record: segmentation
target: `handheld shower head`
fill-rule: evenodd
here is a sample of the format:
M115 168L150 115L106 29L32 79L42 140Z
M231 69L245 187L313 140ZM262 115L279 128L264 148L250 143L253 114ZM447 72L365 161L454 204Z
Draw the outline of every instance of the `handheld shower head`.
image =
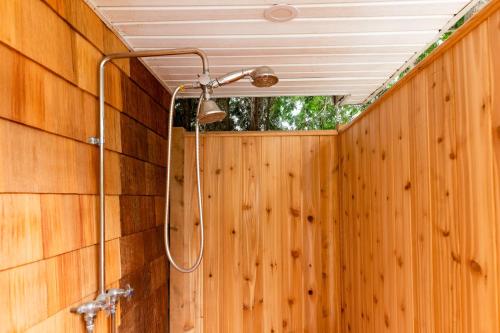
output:
M240 70L228 73L216 79L212 83L212 87L214 88L229 84L237 81L247 76L251 78L253 85L257 87L270 87L278 83L279 79L271 68L267 66L262 66L254 68Z
M252 84L257 87L270 87L278 83L279 80L277 76L271 68L267 66L256 67L250 74L251 79L252 77Z

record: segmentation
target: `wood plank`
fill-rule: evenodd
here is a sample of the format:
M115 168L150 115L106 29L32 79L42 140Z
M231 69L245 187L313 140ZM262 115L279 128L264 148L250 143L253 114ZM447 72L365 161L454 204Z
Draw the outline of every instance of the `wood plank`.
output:
M495 225L497 234L495 247L497 248L496 261L497 259L497 269L499 269L498 262L500 255L500 236L499 232L500 210L498 207L500 206L500 100L497 98L492 98L491 111L492 140L493 150L493 168L494 175L495 201L496 212L495 219L496 223ZM491 96L498 96L500 91L500 60L498 56L498 51L500 48L498 36L500 29L500 10L497 10L488 20L488 36L490 77Z
M220 332L222 325L222 310L223 282L223 249L221 245L222 215L223 208L222 169L222 159L223 153L221 149L222 143L222 138L218 137L204 137L204 170L205 176L203 180L204 190L205 235L206 239L206 245L203 265L204 269L203 284L203 290L204 300L203 304L204 326L204 332Z
M430 169L431 185L430 191L432 206L432 218L434 226L432 230L433 262L434 328L436 332L447 331L461 331L461 322L452 319L462 317L462 294L454 290L459 290L461 282L461 264L456 260L460 255L460 226L457 220L457 160L448 158L451 154L457 151L455 120L456 118L455 93L452 85L454 73L452 53L448 52L436 60L431 70L426 71L429 101L429 148L430 154L429 161L434 167Z
M364 287L364 291L362 297L363 306L362 319L364 326L364 330L369 332L374 331L373 297L374 289L373 277L374 265L374 259L372 239L373 225L371 222L371 185L372 179L370 176L371 161L370 148L370 125L368 121L363 121L360 125L361 132L360 135L360 148L359 153L363 167L359 174L361 178L360 181L361 190L358 196L362 201L359 213L361 217L361 229L362 263L362 271L361 280Z
M380 117L381 168L382 172L381 177L381 188L380 188L382 200L381 211L381 216L382 226L383 272L379 279L381 279L384 285L383 290L384 290L383 301L384 315L383 322L387 330L391 332L397 332L396 275L395 277L396 263L396 259L394 255L395 247L395 228L392 216L393 207L392 188L392 168L394 156L392 156L392 142L390 138L391 128L390 126L391 120L392 101L389 101L380 108L383 113Z
M306 184L302 181L302 162L301 137L295 137L291 136L281 138L281 151L287 154L281 154L281 164L284 168L281 172L280 180L283 187L284 196L281 201L281 209L283 225L282 228L282 241L283 279L282 296L283 328L285 332L299 332L304 330L307 319L304 315L305 305L305 296L303 291L305 287L303 274L306 257L305 256L303 222L302 199L303 186Z
M145 0L147 1L139 0L96 0L95 3L99 6L108 6L112 7L121 6L137 6L139 3L143 6L164 6L168 7L173 6L177 6L178 3L172 0ZM185 6L214 5L220 6L235 5L243 5L248 4L248 1L238 0L234 1L222 0L212 1L214 0L190 0L184 3ZM321 4L357 3L360 0L293 0L288 3L294 5ZM273 0L255 0L253 4L262 6L267 5L274 4ZM378 1L374 0L363 0L362 4L369 4ZM402 0L401 2L403 3L410 0Z
M391 125L393 129L391 133L393 162L393 183L392 196L394 200L393 213L395 225L395 252L397 265L396 270L397 294L397 319L398 331L413 332L414 305L413 292L413 288L414 282L413 277L412 236L413 236L412 229L413 223L420 223L420 220L412 220L412 214L411 195L412 181L410 167L410 129L409 114L410 110L409 87L402 87L397 97L392 100L393 104L391 119Z
M433 332L433 313L424 300L432 297L432 274L431 270L432 264L432 227L430 215L431 208L430 195L430 176L428 132L427 128L428 120L428 89L424 75L418 75L410 83L410 106L413 110L409 115L409 122L414 125L410 128L410 139L409 143L410 149L411 186L410 190L412 198L411 203L411 213L413 234L413 268L414 280L419 282L414 286L415 308L415 318L414 327L416 332Z
M225 207L222 213L222 220L221 239L224 252L222 259L223 274L222 279L224 288L228 288L232 293L223 293L222 300L223 304L222 309L222 313L221 332L240 332L243 328L243 298L241 285L243 280L241 267L242 249L242 227L241 222L242 204L241 191L242 185L241 142L241 138L222 138L221 148L223 152L222 161L222 199Z
M184 250L188 255L186 264L190 266L194 263L199 253L200 235L200 217L198 207L198 196L196 188L197 184L195 162L195 141L190 138L185 142L185 157L184 166L185 184L184 201L186 205L186 209L184 213L185 228L184 239ZM192 274L188 280L188 292L190 303L185 312L194 323L195 332L203 332L203 270L203 265L198 270ZM204 141L200 139L200 176L203 180L204 170L204 152L203 154ZM203 192L203 183L201 183L201 188Z
M340 232L339 228L340 224L339 216L340 210L338 199L340 194L339 181L339 151L337 138L333 137L320 137L320 205L321 209L320 218L322 222L321 239L322 248L321 252L322 268L322 288L323 292L321 314L319 321L320 330L325 332L340 331L340 293L341 289L340 280L340 267L341 263L340 246Z
M385 33L366 33L350 34L346 33L342 34L322 34L320 39L314 39L315 35L307 34L303 34L291 35L287 34L277 35L251 35L247 36L239 35L229 35L219 36L215 39L209 36L193 36L190 40L190 45L196 45L200 48L218 48L245 47L283 47L293 45L316 46L342 45L346 46L361 45L370 45L403 44L407 42L411 35L411 43L425 43L436 34L434 31L425 31L423 32ZM174 48L186 46L186 40L180 36L156 36L152 37L142 36L130 36L125 39L134 48L147 48L152 47L156 48L165 47Z
M261 264L263 251L262 244L261 222L259 213L261 208L259 202L261 187L261 138L257 137L241 138L241 161L242 193L241 240L241 257L243 316L243 325L242 332L249 333L262 330L262 320L263 316L261 300L262 298L263 273Z
M211 20L253 20L262 19L262 12L269 7L265 5L218 6L210 4L205 6L192 6L170 7L166 6L154 7L105 7L99 8L110 21L116 24L127 22L160 22L181 20L186 21L195 21L206 20L208 12ZM420 15L446 15L453 11L460 2L435 1L418 4L412 2L399 2L397 7L389 3L364 2L361 6L357 3L329 3L304 5L299 3L295 6L300 12L300 18L305 19L328 17L364 17L413 16L417 10Z
M176 261L185 264L185 248L183 232L184 232L184 208L185 204L184 191L184 174L185 170L184 165L184 150L185 146L184 137L184 130L179 128L175 128L172 134L172 149L171 180L170 203L169 230L171 246L171 252ZM187 290L187 281L184 276L172 268L170 271L170 313L173 318L183 318L176 320L170 320L170 330L174 332L182 332L184 321L183 312L184 302L188 302L188 295L185 294ZM189 325L183 327L190 329ZM159 214L165 214L163 210Z
M223 21L216 20L186 21L156 22L152 23L140 22L119 23L114 25L126 37L135 36L177 36L182 35L188 38L192 36L224 36L236 31L240 35L268 35L297 34L315 34L319 32L323 34L336 33L351 33L396 31L400 32L429 31L444 26L452 15L433 15L431 16L413 16L411 21L404 17L355 17L347 19L326 16L319 20L304 20L300 18L283 25L278 25L274 22L262 19L254 20L250 19L240 20L235 19Z
M262 162L261 166L262 184L261 198L262 202L260 213L262 226L263 248L262 262L263 268L263 331L268 333L272 331L278 333L283 331L282 306L281 302L282 298L281 282L283 274L281 246L280 244L281 236L280 223L279 198L275 193L281 193L281 183L279 180L280 171L282 170L280 149L281 145L281 138L265 137L262 140Z
M319 137L301 137L302 171L302 181L304 185L302 188L302 198L303 216L302 214L304 258L303 262L304 280L304 314L307 319L304 324L304 332L318 332L318 319L321 315L321 299L322 295L321 284L321 241L320 196Z

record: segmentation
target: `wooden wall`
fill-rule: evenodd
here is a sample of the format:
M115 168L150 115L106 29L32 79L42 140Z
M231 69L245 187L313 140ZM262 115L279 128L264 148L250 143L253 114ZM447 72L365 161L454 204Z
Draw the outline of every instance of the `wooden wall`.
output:
M187 275L171 270L171 332L334 332L340 329L339 231L338 182L337 136L335 132L282 133L208 134L203 137L202 178L205 226L205 254L202 266L195 274ZM199 218L196 203L194 157L194 137L177 130L174 145L175 168L173 177L171 241L175 255L184 266L194 262L198 249Z
M98 149L85 141L98 133L98 63L104 54L127 50L82 0L0 0L0 208L0 332L84 332L82 317L70 313L68 308L95 297L97 289L98 167ZM106 152L107 286L118 286L131 282L137 294L121 308L121 332L166 332L167 326L168 268L163 254L162 233L162 207L166 136L166 118L169 95L137 61L119 61L107 66L107 148ZM105 315L100 314L97 332L107 332Z
M340 134L341 193L342 287L342 332L500 332L500 277L499 272L500 234L500 1L493 1L486 9L459 31L434 54L369 109L366 114Z

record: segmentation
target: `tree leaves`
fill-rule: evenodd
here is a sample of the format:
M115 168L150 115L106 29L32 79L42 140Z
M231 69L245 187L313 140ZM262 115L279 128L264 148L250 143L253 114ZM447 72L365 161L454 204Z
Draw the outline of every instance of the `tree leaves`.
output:
M220 99L216 99L217 105L229 114L223 122L206 125L207 130L216 131L275 130L321 130L336 129L338 125L345 124L364 109L364 106L347 105L335 106L331 96L282 96L280 97L239 97ZM184 127L188 130L194 130L195 112L197 99L181 100L176 103L176 120L175 125Z

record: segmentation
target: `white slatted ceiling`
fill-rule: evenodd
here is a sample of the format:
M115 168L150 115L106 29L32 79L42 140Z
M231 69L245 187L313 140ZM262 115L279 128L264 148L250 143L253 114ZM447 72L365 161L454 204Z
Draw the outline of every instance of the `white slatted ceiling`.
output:
M88 0L108 23L113 26L131 48L135 50L188 47L203 48L209 56L211 74L215 76L237 69L262 65L270 65L281 79L279 84L269 89L254 88L247 80L214 91L217 96L338 95L350 95L348 102L360 103L382 84L413 55L438 35L440 29L470 1L464 0L408 0L390 1L368 0L295 0L286 2L295 6L299 13L297 18L289 22L279 23L269 22L263 18L263 12L276 0L185 0L181 2L170 0ZM144 60L151 70L172 89L180 83L192 81L200 71L200 62L196 57L181 56L169 58L152 58ZM197 96L199 92L188 92L183 96Z

